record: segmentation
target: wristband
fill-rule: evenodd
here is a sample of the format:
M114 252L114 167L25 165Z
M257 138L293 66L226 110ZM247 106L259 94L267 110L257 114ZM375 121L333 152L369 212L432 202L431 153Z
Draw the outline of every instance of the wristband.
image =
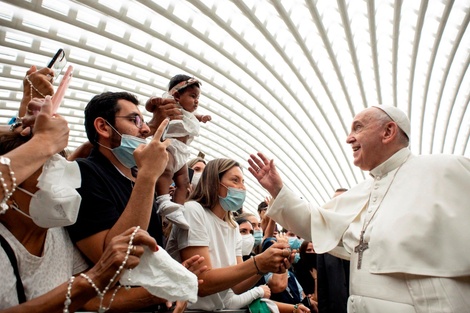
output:
M257 275L259 275L264 276L266 273L261 272L258 267L255 259L255 256L253 256L254 265L255 265L257 271Z

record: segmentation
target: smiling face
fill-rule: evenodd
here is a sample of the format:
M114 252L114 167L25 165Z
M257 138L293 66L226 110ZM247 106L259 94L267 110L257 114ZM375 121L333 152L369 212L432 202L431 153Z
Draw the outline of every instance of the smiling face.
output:
M388 158L385 154L383 140L386 128L385 129L384 120L380 118L380 110L376 108L369 108L356 115L351 126L351 131L347 138L346 142L351 145L353 150L354 164L363 170L368 171L378 166Z
M193 112L197 109L198 105L198 102L200 94L200 88L195 85L193 85L186 88L185 88L183 92L177 92L174 96L175 98L183 108L184 109L189 112Z

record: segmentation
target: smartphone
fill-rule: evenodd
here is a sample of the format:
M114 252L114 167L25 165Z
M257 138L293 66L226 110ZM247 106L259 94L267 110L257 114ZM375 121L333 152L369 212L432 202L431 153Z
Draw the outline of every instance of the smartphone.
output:
M310 298L309 296L305 296L305 297L301 302L303 305L310 309L311 307L311 303Z
M54 79L57 79L60 75L67 62L65 54L65 52L63 49L59 49L48 64L47 67L52 69L54 72Z
M60 83L55 93L52 98L52 114L56 113L63 99L72 77L73 71L73 66L69 65L65 73L63 78Z
M168 132L169 124L170 126L170 121L169 121L164 130L160 139L161 142L165 141L167 132ZM169 119L168 117L167 119Z

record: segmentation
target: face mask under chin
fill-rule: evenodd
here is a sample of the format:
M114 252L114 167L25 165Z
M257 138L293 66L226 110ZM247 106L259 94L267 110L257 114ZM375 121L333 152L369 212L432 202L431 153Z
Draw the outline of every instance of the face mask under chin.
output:
M112 126L107 122L110 127L121 137L121 142L119 146L114 148L110 148L105 146L98 142L99 145L111 151L116 158L121 164L130 169L137 166L133 154L136 148L141 144L146 144L147 142L145 139L126 134L121 134Z

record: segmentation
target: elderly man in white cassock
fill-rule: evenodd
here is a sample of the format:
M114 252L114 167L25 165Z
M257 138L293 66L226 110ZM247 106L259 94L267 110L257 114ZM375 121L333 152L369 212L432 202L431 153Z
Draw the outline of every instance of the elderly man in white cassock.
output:
M348 301L348 312L389 312L394 313L423 312L470 312L470 159L461 156L449 155L413 155L408 148L410 135L410 122L406 115L396 107L381 105L365 109L354 118L347 141L352 148L355 165L371 174L369 178L320 207L310 204L284 186L273 162L260 153L251 156L249 170L273 197L267 212L272 219L307 240L312 240L317 253L330 253L351 260L350 295Z

